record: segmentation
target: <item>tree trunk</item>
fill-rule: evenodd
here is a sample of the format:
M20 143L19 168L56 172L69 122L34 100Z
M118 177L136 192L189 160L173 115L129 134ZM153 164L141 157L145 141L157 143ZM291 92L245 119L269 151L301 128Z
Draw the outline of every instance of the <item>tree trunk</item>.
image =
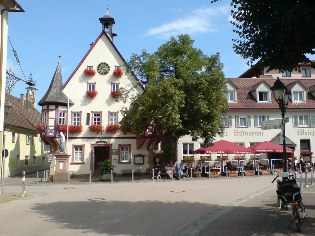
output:
M177 143L178 137L176 137L173 133L169 132L166 132L163 136L163 138L161 144L161 148L163 152L163 156L165 161L168 163L172 161L176 161L177 159Z

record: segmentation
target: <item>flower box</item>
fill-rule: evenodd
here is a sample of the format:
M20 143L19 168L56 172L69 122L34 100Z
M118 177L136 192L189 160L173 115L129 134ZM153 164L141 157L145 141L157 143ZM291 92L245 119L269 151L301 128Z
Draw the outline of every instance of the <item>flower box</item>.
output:
M91 125L90 124L89 129L91 132L95 132L98 133L103 131L103 126L99 125Z
M238 176L238 172L236 171L229 171L228 176L231 177L237 177Z
M260 170L260 174L263 175L269 175L270 173L271 172L267 169L263 169L265 170Z
M91 98L93 98L97 95L97 91L93 91L95 90L91 91L86 91L86 95Z
M114 76L118 78L119 78L123 75L123 71L121 67L119 66L120 67L116 67L113 73Z
M247 176L254 176L255 175L255 171L253 170L246 170L244 172L246 177Z
M113 91L111 92L111 96L116 99L120 98L122 96L122 92L118 90L119 91Z
M69 133L73 134L77 133L81 133L83 129L82 125L70 125L69 128Z
M121 127L118 125L108 125L106 128L106 132L109 133L114 133Z
M41 132L44 132L45 130L45 124L41 123L39 123L36 125L36 129Z
M96 72L93 68L89 67L84 70L84 74L87 76L93 76L97 73Z
M65 133L67 130L67 125L58 125L57 129L58 129L59 132L61 132Z
M221 173L219 172L210 172L210 178L217 178L221 176Z

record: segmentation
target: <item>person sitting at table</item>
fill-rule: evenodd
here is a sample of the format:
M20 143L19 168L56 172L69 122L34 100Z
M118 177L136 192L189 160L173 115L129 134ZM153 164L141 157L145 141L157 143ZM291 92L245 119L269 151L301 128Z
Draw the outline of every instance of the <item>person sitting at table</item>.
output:
M168 177L172 178L172 168L168 163L165 167L166 173L170 176Z

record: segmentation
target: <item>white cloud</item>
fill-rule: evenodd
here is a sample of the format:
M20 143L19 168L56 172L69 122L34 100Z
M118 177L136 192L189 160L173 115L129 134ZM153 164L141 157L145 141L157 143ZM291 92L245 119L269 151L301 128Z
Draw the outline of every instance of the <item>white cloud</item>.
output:
M222 20L222 15L226 21L228 20L230 9L228 5L223 6L215 8L202 8L194 10L187 15L179 19L174 20L170 22L154 28L149 29L145 36L152 36L165 39L179 34L186 34L193 35L197 33L203 33L219 31L219 24L218 20Z

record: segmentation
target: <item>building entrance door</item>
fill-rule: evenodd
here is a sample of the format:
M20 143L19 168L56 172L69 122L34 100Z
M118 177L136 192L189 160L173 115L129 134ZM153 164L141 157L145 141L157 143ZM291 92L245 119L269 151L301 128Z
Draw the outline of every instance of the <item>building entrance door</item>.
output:
M109 160L110 158L109 153L110 155L110 146L95 146L94 149L94 172L99 172L99 164L100 162L105 160Z

